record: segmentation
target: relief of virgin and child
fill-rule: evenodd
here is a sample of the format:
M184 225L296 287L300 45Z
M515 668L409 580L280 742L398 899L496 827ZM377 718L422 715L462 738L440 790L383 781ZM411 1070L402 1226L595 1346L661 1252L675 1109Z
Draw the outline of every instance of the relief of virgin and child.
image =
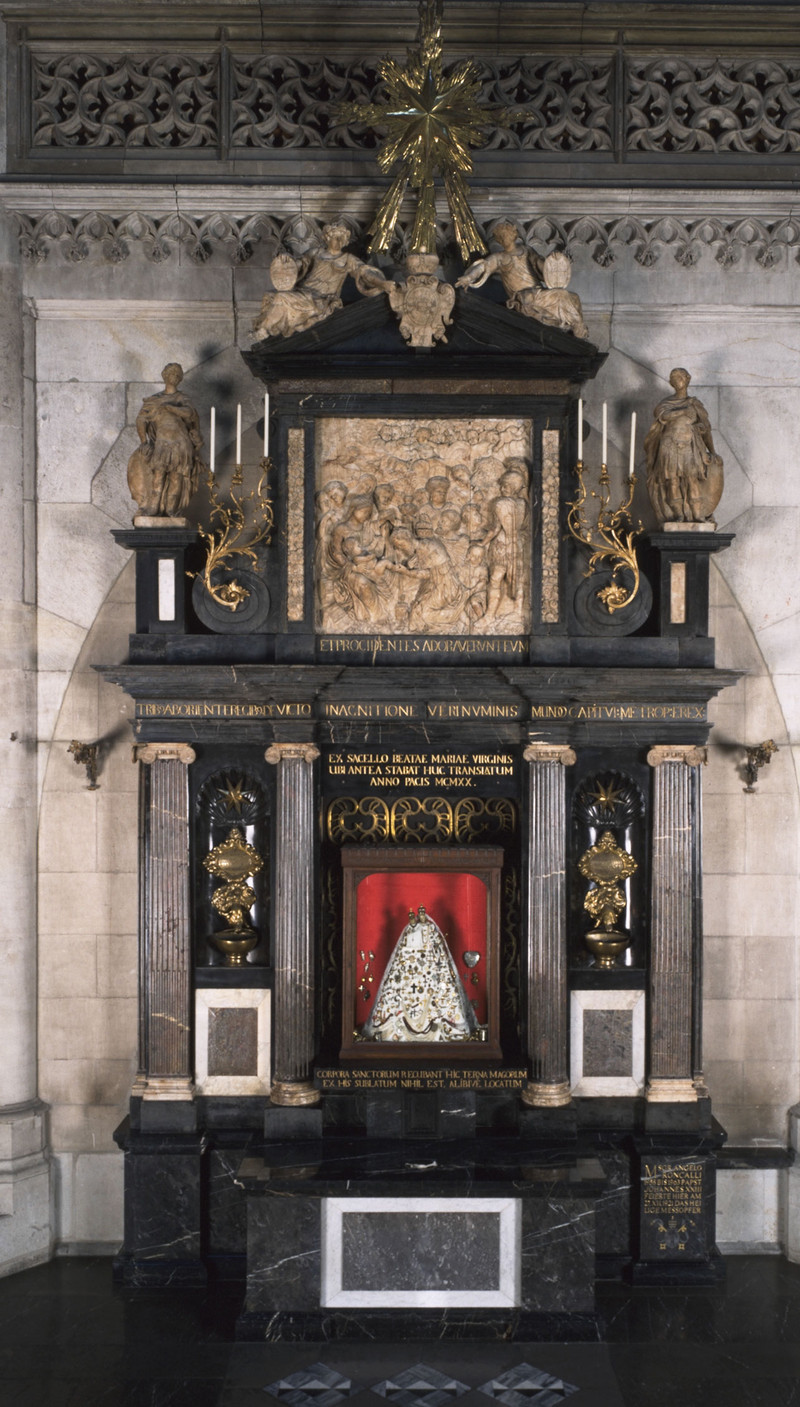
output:
M414 634L513 634L527 629L529 613L530 537L529 472L523 455L480 454L469 462L451 462L431 454L408 463L390 455L368 476L344 456L324 460L317 498L315 565L318 628L327 633L379 631Z

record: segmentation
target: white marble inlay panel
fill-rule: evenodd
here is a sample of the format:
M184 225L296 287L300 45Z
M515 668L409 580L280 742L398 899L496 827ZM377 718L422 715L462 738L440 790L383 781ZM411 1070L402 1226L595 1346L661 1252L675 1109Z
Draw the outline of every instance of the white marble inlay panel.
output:
M262 988L201 988L196 991L195 1008L195 1079L197 1087L202 1094L223 1096L268 1094L270 1089L270 991ZM209 1031L209 1015L211 1010L221 1008L255 1008L257 1012L257 1073L253 1075L209 1075L208 1066Z
M167 622L175 620L176 597L176 587L175 578L177 565L175 558L158 558L158 620Z
M644 1086L645 1040L645 993L641 990L603 990L599 991L575 990L571 993L571 1082L573 1095L594 1097L627 1096L640 1094ZM632 1034L632 1058L630 1076L593 1076L584 1072L584 1013L588 1010L622 1010L631 1012Z
M322 1198L321 1307L376 1308L457 1307L466 1308L513 1307L519 1305L521 1297L521 1201L511 1198ZM344 1218L386 1214L424 1218L431 1214L462 1216L484 1215L495 1219L497 1224L497 1276L494 1284L477 1284L461 1289L405 1289L343 1288L346 1272L344 1261ZM410 1262L415 1250L414 1239L407 1224L406 1240Z

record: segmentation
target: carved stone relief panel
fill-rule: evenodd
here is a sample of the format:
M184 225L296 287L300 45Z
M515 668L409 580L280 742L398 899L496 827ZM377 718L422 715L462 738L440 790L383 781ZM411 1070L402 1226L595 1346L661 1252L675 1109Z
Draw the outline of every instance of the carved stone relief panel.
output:
M320 421L317 436L315 569L316 625L321 633L520 635L530 630L531 505L530 488L531 421L521 419L451 420L330 419Z

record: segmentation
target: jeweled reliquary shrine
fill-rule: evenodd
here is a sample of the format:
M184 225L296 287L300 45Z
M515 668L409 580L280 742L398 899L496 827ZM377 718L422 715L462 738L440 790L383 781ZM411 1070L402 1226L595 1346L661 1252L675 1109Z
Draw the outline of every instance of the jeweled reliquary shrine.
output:
M648 481L661 528L643 534L633 505L636 476L610 483L601 429L583 424L580 395L605 360L588 339L563 254L531 258L506 224L483 257L464 216L461 278L448 278L425 232L425 181L419 182L416 242L399 272L347 250L348 227L331 224L311 266L278 255L247 364L266 392L263 458L216 475L176 366L142 409L143 449L128 473L141 512L116 538L136 554L137 619L127 664L105 672L134 698L141 781L139 1074L119 1141L126 1154L126 1237L118 1271L129 1285L200 1284L212 1267L246 1264L242 1336L581 1333L592 1320L596 1278L630 1272L639 1283L706 1283L715 1279L714 1155L724 1139L704 1085L701 1024L701 788L708 701L737 676L716 669L708 625L708 561L732 539L714 530L712 482L722 470L680 367L646 437ZM179 487L187 438L196 457L184 479L203 507L195 526Z

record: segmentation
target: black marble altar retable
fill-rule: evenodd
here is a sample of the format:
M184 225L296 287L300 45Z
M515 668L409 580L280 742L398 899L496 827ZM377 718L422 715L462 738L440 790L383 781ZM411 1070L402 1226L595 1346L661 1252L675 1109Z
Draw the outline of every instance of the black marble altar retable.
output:
M137 616L127 664L104 671L133 697L141 785L140 1070L118 1140L126 1155L126 1232L117 1274L133 1287L203 1283L208 1276L246 1278L241 1337L297 1338L410 1335L581 1336L593 1320L597 1279L674 1284L713 1283L719 1272L714 1240L714 1158L724 1140L702 1079L700 797L709 700L738 676L716 669L708 625L708 563L732 539L718 532L659 531L637 537L636 573L607 552L594 562L566 522L576 496L576 397L605 359L591 344L513 313L477 293L459 292L447 343L408 349L383 298L355 302L304 333L259 343L244 358L269 391L271 457L266 480L274 523L253 561L229 556L215 581L245 589L236 607L203 583L204 540L184 526L134 528L114 534L137 558Z

